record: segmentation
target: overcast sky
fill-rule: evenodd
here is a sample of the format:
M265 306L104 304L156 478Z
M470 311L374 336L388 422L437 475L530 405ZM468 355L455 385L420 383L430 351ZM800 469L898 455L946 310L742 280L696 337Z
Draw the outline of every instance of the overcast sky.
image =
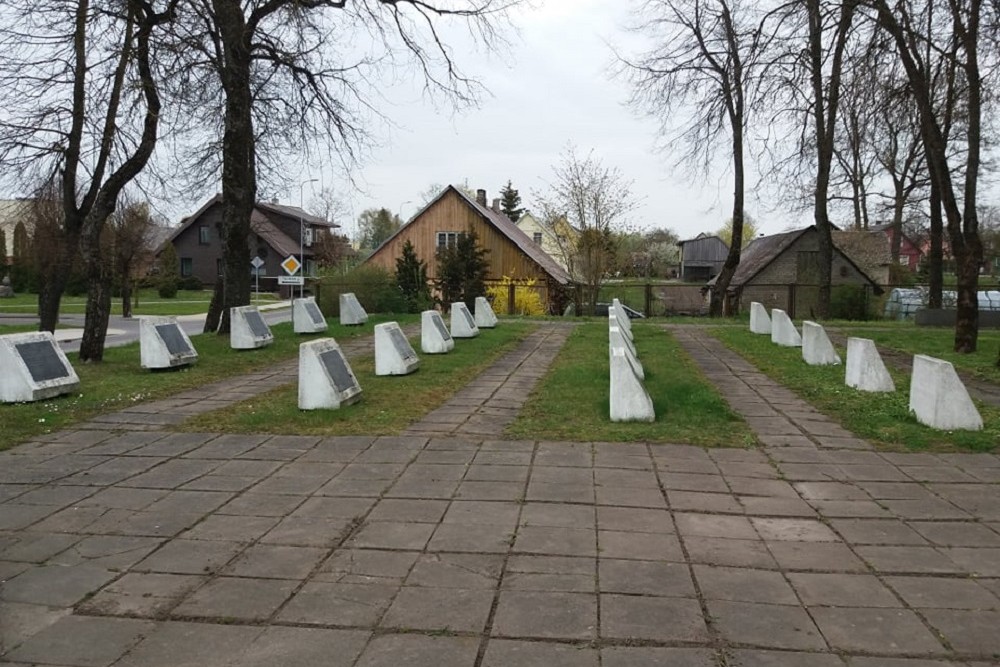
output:
M482 81L490 91L479 108L455 114L446 108L436 109L415 90L401 85L386 93L392 104L383 110L397 126L378 130L381 147L372 152L354 175L363 191L350 193L351 216L344 227L352 234L357 214L370 207L386 207L406 220L418 211L424 193L431 184L467 183L473 189L484 188L492 200L509 178L520 192L523 206L535 208L536 192L544 193L552 179L552 168L571 142L582 157L591 150L608 166L616 167L631 181L639 204L631 222L639 229L672 228L682 239L717 230L731 213L731 175L723 167L709 177L690 180L690 169L673 169L670 157L655 151L658 124L627 107L628 85L608 73L614 59L611 46L633 52L642 46L641 40L626 30L634 2L599 0L539 0L534 8L519 10L513 19L519 32L510 35L510 48L498 56L459 52L455 55L466 73ZM765 232L778 232L796 221L786 218L769 217L753 192L748 192L747 207ZM347 184L331 172L304 171L301 180L318 177L322 182L305 185L305 202L324 185L348 194ZM298 187L278 197L298 205Z

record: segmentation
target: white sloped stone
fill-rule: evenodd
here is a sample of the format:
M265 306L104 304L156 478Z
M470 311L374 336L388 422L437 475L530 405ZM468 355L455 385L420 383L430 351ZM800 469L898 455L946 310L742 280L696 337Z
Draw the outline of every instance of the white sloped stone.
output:
M405 375L416 371L419 367L419 359L399 325L395 321L374 325L375 372L376 376L395 375Z
M815 322L809 321L803 321L802 338L802 355L805 362L810 365L838 365L842 362L840 357L822 326Z
M610 348L610 417L612 422L640 421L645 422L651 422L655 420L655 415L652 400L635 372L627 352L624 348Z
M633 341L634 337L631 330L621 325L621 322L616 313L615 307L610 307L609 310L608 320L609 330L612 328L618 328L621 332L629 341Z
M612 307L619 322L619 325L629 333L630 337L632 333L632 324L627 312L622 306L621 301L617 298L612 299Z
M340 324L348 326L361 325L367 322L368 318L368 314L358 300L354 293L342 293L339 297Z
M801 336L790 318L785 311L778 309L773 309L771 313L771 341L776 344L788 347L800 347L802 344Z
M269 327L264 320L256 306L250 306L234 307L230 309L230 340L232 349L253 349L269 346L273 341L273 336Z
M970 397L967 390L950 362L923 355L914 355L909 400L909 408L919 422L935 429L944 430L980 430L984 427L982 418Z
M455 343L440 313L434 309L421 312L421 350L426 354L442 354L450 352L454 347Z
M27 332L0 335L0 402L6 403L38 401L78 391L81 381L65 354L59 347L51 332Z
M308 297L293 299L292 304L293 308L292 311L293 329L294 333L315 333L326 331L328 327L328 323L319 308L313 296Z
M480 328L496 328L498 319L493 310L489 301L484 297L476 297L475 302L475 311L474 318L476 326Z
M153 369L163 369L192 364L199 358L190 339L174 317L156 316L144 316L140 319L140 364L142 368ZM174 346L173 352L170 346Z
M475 320L464 302L456 302L451 304L450 329L453 338L471 338L479 335L479 328L475 325Z
M636 375L641 379L645 378L643 365L638 359L630 345L624 337L619 334L618 335L612 334L609 344L609 357L613 355L613 349L624 349L629 360Z
M750 331L755 334L759 334L770 335L772 331L772 324L771 319L764 305L758 302L751 302L750 315Z
M874 340L852 337L848 338L845 374L845 385L869 392L895 392L895 385L878 352Z
M300 410L335 409L360 401L362 390L349 364L336 341L332 338L323 338L300 344L298 388L298 406Z
M633 340L619 327L614 325L609 327L609 347L618 347L623 346L627 348L633 358L637 358L637 353Z

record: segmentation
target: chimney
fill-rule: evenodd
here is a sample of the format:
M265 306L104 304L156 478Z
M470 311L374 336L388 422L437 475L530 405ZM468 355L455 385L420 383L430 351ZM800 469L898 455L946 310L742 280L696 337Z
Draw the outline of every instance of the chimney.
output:
M487 205L487 193L485 189L478 189L476 192L476 200L481 206L486 207Z
M492 209L493 211L498 213L501 211L500 207L500 203L501 199L499 198L494 198L492 201Z

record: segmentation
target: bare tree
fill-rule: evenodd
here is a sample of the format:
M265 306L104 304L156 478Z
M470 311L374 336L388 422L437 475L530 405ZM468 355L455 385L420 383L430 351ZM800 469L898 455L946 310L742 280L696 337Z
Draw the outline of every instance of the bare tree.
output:
M587 290L586 297L592 308L596 305L601 284L614 257L615 243L615 232L624 227L638 203L631 191L632 182L627 180L617 168L607 167L591 152L584 159L578 156L574 147L570 146L564 151L560 163L552 168L555 176L547 196L537 195L546 219L555 219L562 213L572 220L580 230L576 243L574 268L582 278Z
M131 202L127 201L119 205L109 219L108 232L114 271L120 285L123 317L132 317L132 303L133 287L137 277L136 272L146 265L151 258L154 250L151 245L153 241L156 226L147 203Z
M699 164L707 171L721 137L728 135L734 179L732 221L734 242L730 246L726 261L712 289L710 314L719 315L726 311L726 298L730 281L740 261L745 213L745 181L744 148L755 70L763 45L756 3L740 0L647 0L638 11L644 22L637 29L656 40L658 45L635 60L620 59L635 88L631 102L661 119L661 132L669 147L685 147L680 156L683 162ZM680 128L674 127L677 118L685 119Z

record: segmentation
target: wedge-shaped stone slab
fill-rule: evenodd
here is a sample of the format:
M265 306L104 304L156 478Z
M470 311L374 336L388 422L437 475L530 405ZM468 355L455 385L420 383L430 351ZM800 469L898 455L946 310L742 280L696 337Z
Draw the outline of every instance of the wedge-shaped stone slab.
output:
M300 344L299 365L298 404L300 410L335 409L357 402L361 398L362 390L347 360L337 342L331 337Z
M478 328L496 328L498 319L494 312L490 303L485 297L476 297L474 305L475 309L475 323Z
M354 293L342 293L339 298L339 316L341 325L351 326L356 325L361 325L367 322L368 318L368 314L357 299Z
M319 307L315 300L315 297L306 297L293 300L293 332L302 334L323 332L327 330L328 324Z
M612 422L624 422L631 421L652 422L655 418L652 400L634 370L626 350L620 347L610 349L610 416Z
M421 351L426 354L444 354L450 352L454 347L455 343L440 313L434 309L421 312Z
M759 334L770 335L772 331L772 324L771 319L764 305L758 302L751 302L750 313L750 331L755 334Z
M619 326L628 331L631 336L632 331L632 324L627 312L623 307L619 299L617 298L613 298L611 307L614 307L614 312L619 321Z
M232 349L253 349L267 346L273 342L273 335L256 306L243 306L230 308L230 319L231 323L230 340Z
M609 326L609 347L618 347L625 346L629 351L633 359L638 357L634 343L630 337L617 325Z
M613 356L613 349L624 349L634 371L638 378L644 379L644 367L628 344L623 342L628 340L619 335L612 334L609 344L609 356Z
M895 385L878 352L874 340L850 337L847 344L846 375L845 381L846 385L866 392L895 392Z
M801 336L790 318L785 311L778 309L771 310L771 341L776 344L788 347L800 347L802 344Z
M456 302L451 304L451 334L453 338L471 338L479 335L479 329L474 319L467 306L464 302Z
M810 365L838 365L842 362L840 357L822 326L815 322L809 321L803 321L802 338L802 353L804 361Z
M190 339L174 317L155 317L140 317L140 360L142 369L162 369L192 364L197 360L198 355Z
M405 375L416 371L419 367L419 359L399 325L395 322L380 323L374 327L375 363L375 372L377 376L394 375Z
M610 306L609 310L608 321L609 330L613 328L619 329L622 335L630 341L634 341L634 336L630 329L628 329L622 326L614 308Z
M49 332L27 332L0 336L0 401L5 403L37 401L76 391L79 387L80 381L68 359Z
M968 392L951 363L924 355L914 355L909 400L909 408L914 414L919 422L938 430L982 430L983 421Z

